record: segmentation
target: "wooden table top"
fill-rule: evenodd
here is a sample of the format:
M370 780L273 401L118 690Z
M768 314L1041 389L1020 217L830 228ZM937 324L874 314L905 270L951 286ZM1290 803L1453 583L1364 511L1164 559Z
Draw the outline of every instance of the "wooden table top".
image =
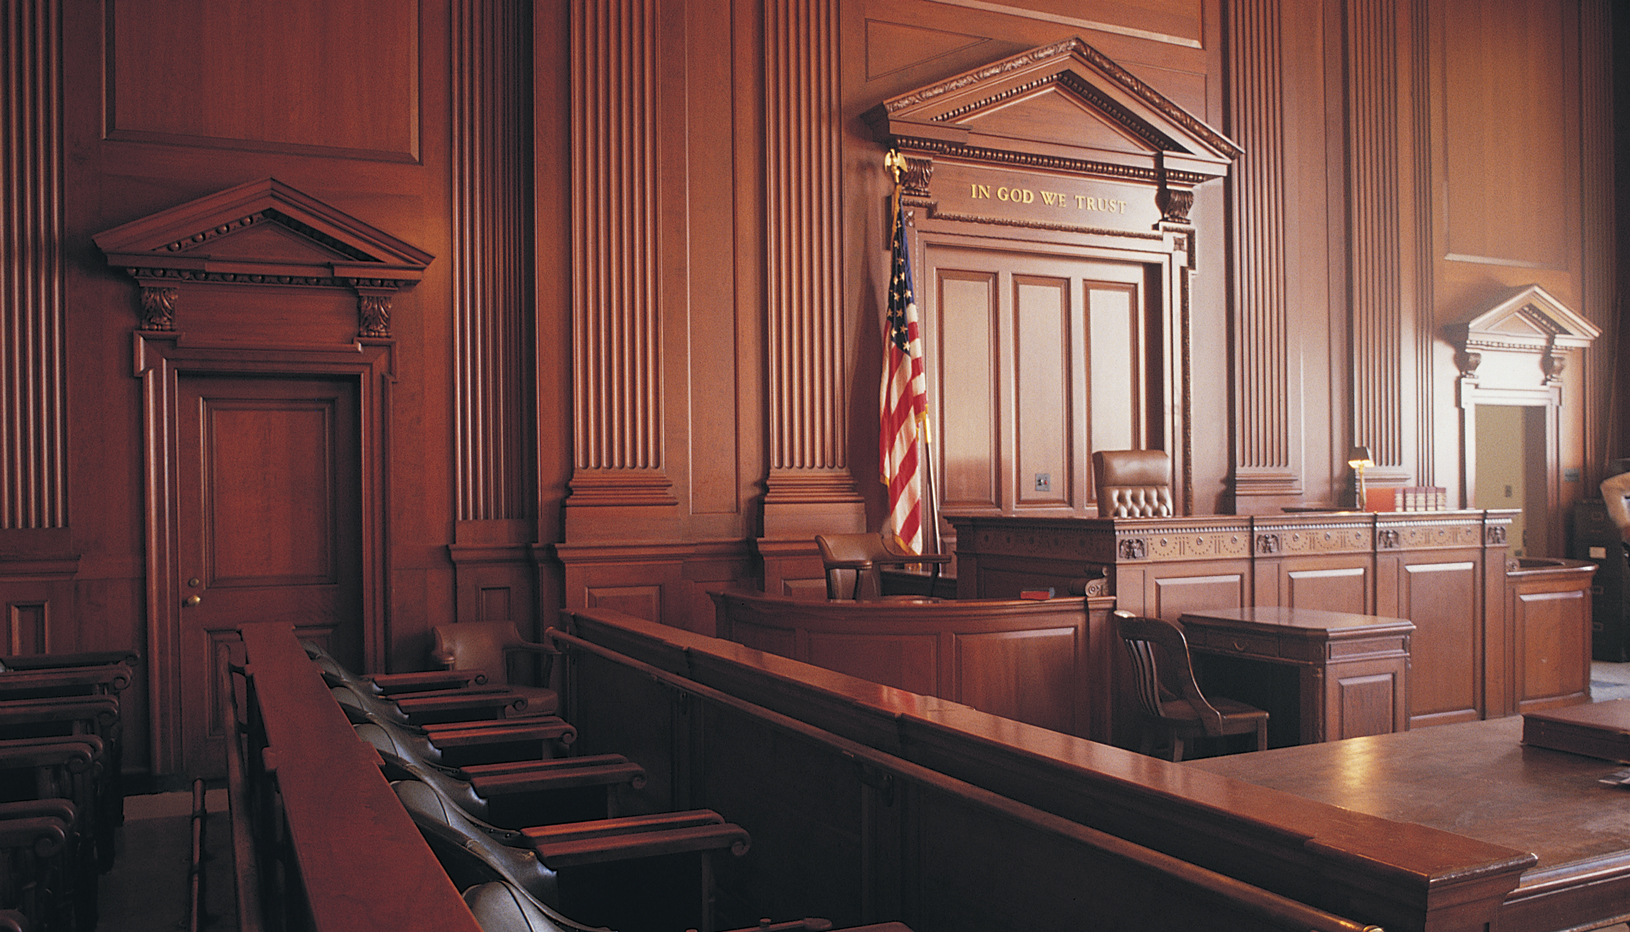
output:
M1630 787L1608 786L1597 781L1624 768L1624 764L1521 744L1523 717L1513 717L1429 727L1406 732L1192 761L1189 766L1368 814L1433 827L1538 855L1538 864L1523 877L1525 886L1560 868L1581 869L1585 861L1595 866L1630 859Z
M1233 627L1247 628L1254 627L1266 630L1301 629L1312 631L1337 631L1345 629L1370 629L1387 630L1399 628L1412 630L1415 626L1407 619L1347 612L1279 606L1248 606L1233 608L1223 608L1184 613L1181 620L1186 624L1192 619L1198 623L1221 622Z

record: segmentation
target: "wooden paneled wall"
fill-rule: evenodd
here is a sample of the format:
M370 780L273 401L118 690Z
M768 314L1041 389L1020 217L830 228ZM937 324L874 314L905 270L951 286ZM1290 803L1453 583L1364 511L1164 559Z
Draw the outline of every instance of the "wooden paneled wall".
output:
M1569 352L1556 417L1559 514L1593 488L1612 446L1615 271L1610 42L1617 11L1608 0L1412 0L1279 4L1185 0L1075 4L1046 0L551 0L522 11L498 0L146 0L0 0L7 93L0 102L0 236L11 261L0 272L0 595L17 649L143 647L152 643L150 529L175 503L151 496L149 413L131 363L137 287L94 248L93 235L255 179L274 178L440 258L392 306L377 541L382 665L422 667L434 623L506 616L533 633L561 606L603 606L708 631L711 589L738 583L796 592L819 579L812 534L878 526L875 429L889 222L882 146L862 116L882 101L1073 35L1244 148L1227 181L1195 188L1185 272L1163 280L1186 312L1187 330L1168 334L1170 397L1193 400L1184 471L1197 513L1260 511L1349 494L1346 446L1368 442L1380 457L1371 482L1444 485L1463 495L1458 371L1443 333L1512 288L1537 284L1605 332L1594 346ZM175 337L185 356L216 337L273 352L278 331L315 341L275 311L253 321L223 316ZM1087 434L1099 417L1045 389L1024 397L1023 423ZM151 767L148 705L176 699L137 689L131 765ZM1009 479L1037 470L994 430ZM959 370L944 398L996 397ZM1002 376L1041 386L1023 353ZM1074 241L1051 231L1052 261ZM971 428L948 408L946 433Z

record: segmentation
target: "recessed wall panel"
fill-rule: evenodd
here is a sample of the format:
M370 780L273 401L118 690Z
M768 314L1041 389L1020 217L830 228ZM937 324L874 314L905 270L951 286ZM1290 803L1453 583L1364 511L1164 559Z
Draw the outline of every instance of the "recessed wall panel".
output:
M1022 504L1055 504L1068 501L1068 479L1070 475L1068 411L1071 407L1067 345L1071 304L1070 279L1014 276L1015 342L1019 363L1016 367L1016 415L1018 460L1017 503Z
M937 370L928 377L939 385L940 410L934 418L941 425L945 506L999 506L997 439L998 422L994 386L994 322L997 318L997 289L995 272L938 269Z
M107 136L112 139L196 144L211 139L224 147L314 150L350 150L349 154L393 160L417 160L419 144L419 17L402 14L405 0L351 0L329 3L283 0L106 0L106 44Z

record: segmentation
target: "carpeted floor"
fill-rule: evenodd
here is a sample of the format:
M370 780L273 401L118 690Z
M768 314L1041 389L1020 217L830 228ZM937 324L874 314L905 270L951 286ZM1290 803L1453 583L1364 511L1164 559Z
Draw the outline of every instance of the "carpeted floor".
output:
M185 791L126 797L126 823L120 830L114 868L102 877L99 892L101 915L99 930L123 932L175 932L187 929L190 882L192 794ZM230 843L226 790L219 789L206 792L205 849L205 930L233 930L237 928L231 876Z
M1600 661L1593 661L1591 673L1591 697L1593 701L1600 701L1624 698L1630 698L1630 663L1612 663Z

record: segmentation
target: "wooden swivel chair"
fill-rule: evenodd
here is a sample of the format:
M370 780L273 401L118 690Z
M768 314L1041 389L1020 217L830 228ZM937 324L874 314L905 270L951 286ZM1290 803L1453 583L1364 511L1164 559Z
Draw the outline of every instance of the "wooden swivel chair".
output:
M1143 618L1124 611L1114 612L1116 629L1129 657L1138 708L1143 719L1140 753L1151 754L1157 735L1164 735L1169 743L1171 761L1182 761L1187 739L1255 733L1255 750L1266 750L1268 712L1224 697L1209 699L1203 695L1194 677L1186 639L1179 625L1156 618Z
M931 587L938 581L940 568L951 561L951 554L912 554L896 549L887 535L880 533L818 535L815 539L824 565L828 599L859 600L882 599L881 566L929 565L933 567Z
M550 645L526 641L520 637L511 621L479 621L434 626L435 640L431 659L448 670L481 669L526 699L525 713L529 715L553 715L559 712L559 697L555 689L549 687L556 650ZM512 676L512 662L523 657L533 661L536 679L529 681L523 676Z
M1169 517L1174 514L1171 491L1172 467L1168 454L1158 450L1111 450L1094 452L1093 459L1099 517Z

